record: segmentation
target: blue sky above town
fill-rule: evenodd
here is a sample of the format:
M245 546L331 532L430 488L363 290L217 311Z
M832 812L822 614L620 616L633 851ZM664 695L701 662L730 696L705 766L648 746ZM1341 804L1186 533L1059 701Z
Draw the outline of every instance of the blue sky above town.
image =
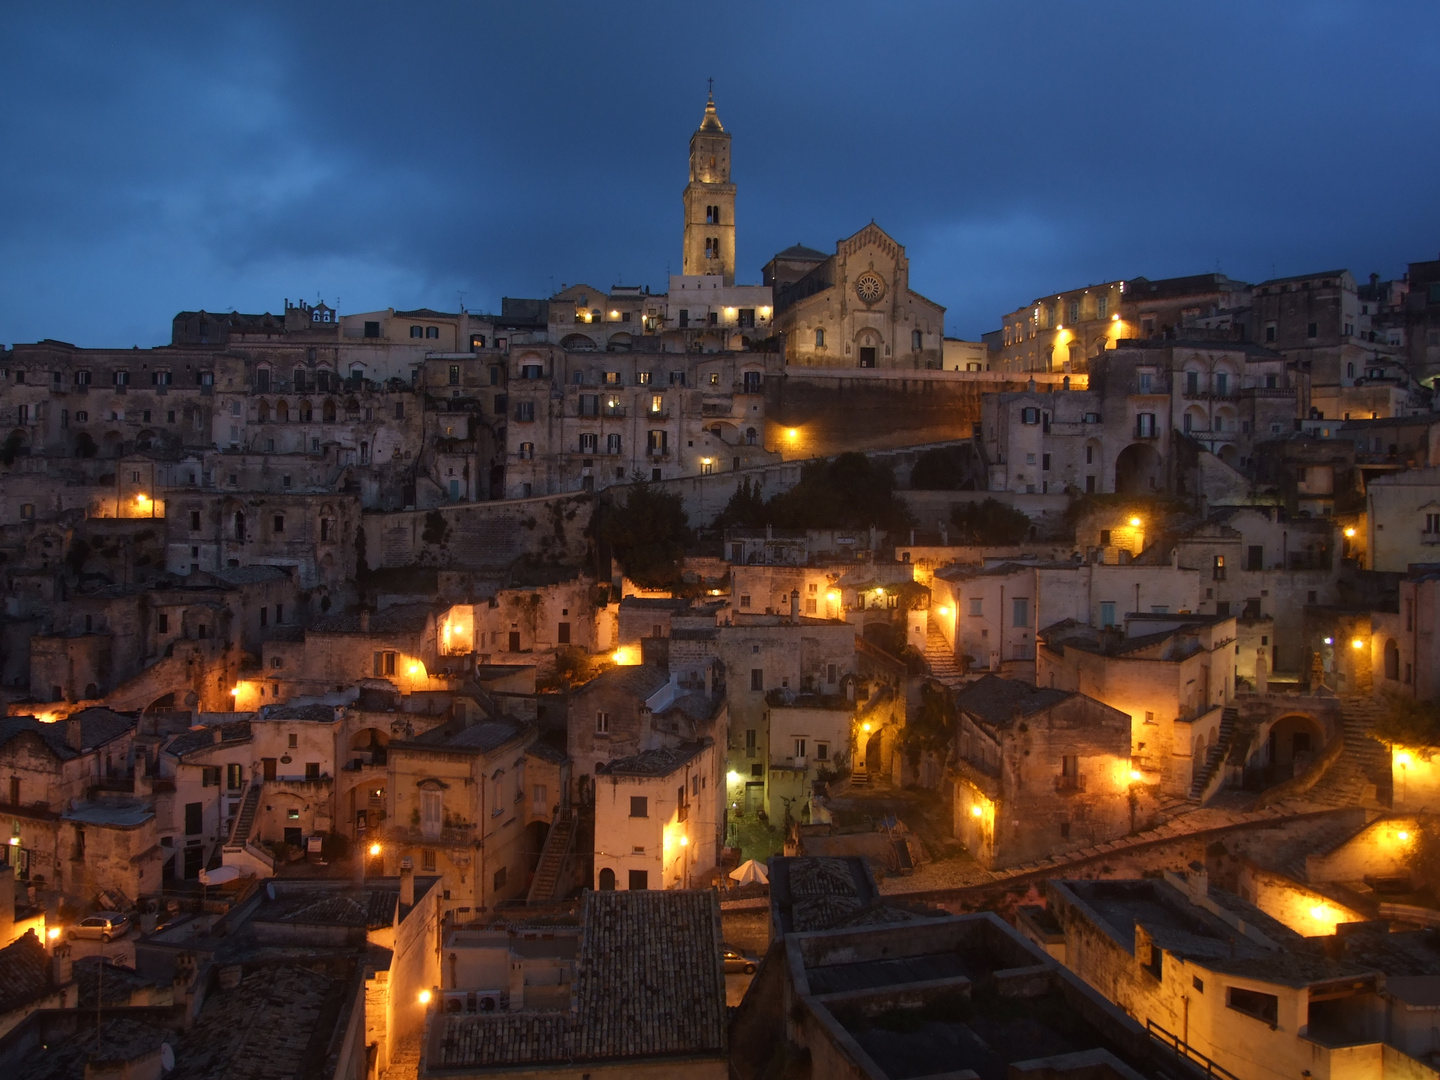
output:
M856 3L830 3L650 4L327 3L7 5L0 16L7 61L0 68L0 343L55 338L93 347L163 344L179 309L281 311L285 298L322 299L346 312L423 306L497 311L501 296L545 296L565 284L665 286L678 267L687 143L702 114L708 77L734 147L740 281L757 281L768 257L796 241L825 250L873 219L908 248L912 287L947 307L946 333L975 339L1005 313L1047 292L1119 278L1221 271L1248 280L1341 267L1391 277L1440 250L1440 7L1429 0L1370 2Z

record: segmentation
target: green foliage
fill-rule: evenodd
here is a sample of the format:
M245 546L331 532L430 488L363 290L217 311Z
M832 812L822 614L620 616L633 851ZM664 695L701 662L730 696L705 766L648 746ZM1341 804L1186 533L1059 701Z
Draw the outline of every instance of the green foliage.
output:
M449 532L449 525L442 513L437 509L426 514L422 537L423 543L439 545L444 544Z
M916 490L959 490L968 479L964 452L957 446L933 448L922 453L916 460L911 473L910 487Z
M624 503L611 506L603 516L598 531L598 538L609 545L613 555L627 576L643 588L662 588L674 586L681 581L681 567L685 546L690 536L681 497L642 482L631 488Z
M1418 701L1396 695L1388 695L1385 711L1376 721L1373 727L1373 736L1386 744L1398 744L1410 747L1440 747L1440 704L1426 701Z
M1030 535L1031 521L1025 514L992 498L987 498L983 502L957 504L951 508L951 521L956 531L951 537L952 544L1011 545L1024 542Z
M833 459L807 465L803 468L800 482L793 488L772 498L767 505L770 523L782 528L805 529L843 529L877 527L892 532L900 532L912 526L914 521L904 504L895 496L893 476L887 468L879 467L863 454L849 451Z
M923 753L932 753L944 760L949 756L957 732L958 716L950 691L927 682L921 686L921 702L914 719L908 723L900 737L901 749L914 761Z
M742 481L724 508L715 520L714 527L718 529L733 528L758 528L767 523L767 507L761 491L760 484L747 479Z

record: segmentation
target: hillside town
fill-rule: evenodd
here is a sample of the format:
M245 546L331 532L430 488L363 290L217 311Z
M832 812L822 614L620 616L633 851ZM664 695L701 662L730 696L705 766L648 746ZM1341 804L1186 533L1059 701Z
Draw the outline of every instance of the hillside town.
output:
M712 95L689 139L680 266L665 288L566 282L549 297L504 297L498 311L364 310L282 296L278 312L180 310L164 345L88 349L48 338L0 352L0 831L0 1074L28 1078L320 1077L347 1080L578 1077L1390 1080L1440 1077L1440 555L1440 260L1411 262L1403 277L1301 266L1254 284L1215 272L1091 283L1015 303L978 342L945 336L945 310L912 277L904 243L874 222L836 222L845 238L739 266L732 139Z

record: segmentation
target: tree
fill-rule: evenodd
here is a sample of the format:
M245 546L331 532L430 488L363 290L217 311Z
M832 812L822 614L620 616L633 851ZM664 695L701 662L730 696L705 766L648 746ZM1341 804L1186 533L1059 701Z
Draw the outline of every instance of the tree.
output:
M915 490L960 490L968 479L965 454L959 446L947 446L928 449L918 456L911 472L910 487Z
M643 482L631 487L624 503L610 506L603 515L598 531L598 538L609 545L613 555L627 576L642 587L661 588L674 586L681 581L681 564L690 535L681 497Z
M902 748L913 762L918 762L921 753L933 753L943 762L948 759L956 736L958 717L951 692L930 682L921 685L921 702L914 719L908 723L900 737Z
M877 466L866 456L857 452L846 452L831 460L812 463L803 468L800 481L795 487L772 498L767 505L770 522L781 527L799 529L856 529L874 526L893 532L902 532L914 523L906 505L894 495L894 481L889 469Z
M1384 743L1419 748L1440 747L1440 704L1426 701L1419 701L1397 695L1388 695L1385 711L1375 722L1372 729L1374 737Z
M983 502L955 504L951 509L951 521L957 533L951 538L954 543L976 545L1011 545L1021 543L1030 535L1031 521L1025 514L992 498L987 498Z
M759 483L744 479L736 489L725 507L715 520L714 527L718 529L733 528L757 528L767 523L767 508Z

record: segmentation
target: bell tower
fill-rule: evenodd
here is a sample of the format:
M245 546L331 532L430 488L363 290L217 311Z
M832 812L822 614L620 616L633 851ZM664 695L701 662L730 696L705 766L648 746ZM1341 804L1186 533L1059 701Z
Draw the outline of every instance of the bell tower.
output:
M735 273L735 185L730 182L731 135L725 131L718 117L713 99L713 82L701 125L690 139L689 180L683 195L685 218L682 269L684 275L722 275L724 285L733 285Z

